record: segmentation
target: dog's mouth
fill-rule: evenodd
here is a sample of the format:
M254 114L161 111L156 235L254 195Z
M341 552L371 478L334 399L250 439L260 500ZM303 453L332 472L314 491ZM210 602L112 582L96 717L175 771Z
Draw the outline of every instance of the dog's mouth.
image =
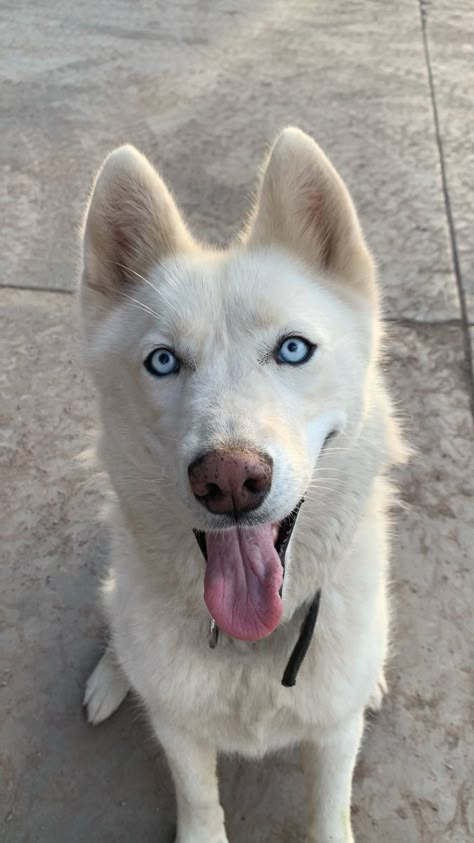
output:
M206 561L204 592L205 602L213 619L220 629L235 638L254 641L270 635L280 622L283 608L282 591L285 568L285 557L303 500L301 499L291 513L279 522L262 524L250 527L237 526L218 532L194 531L197 542Z

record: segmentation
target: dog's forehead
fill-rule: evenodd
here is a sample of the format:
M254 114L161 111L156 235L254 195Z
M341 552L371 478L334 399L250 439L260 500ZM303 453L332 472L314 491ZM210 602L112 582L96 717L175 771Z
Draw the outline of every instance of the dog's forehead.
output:
M249 332L278 329L293 318L321 310L327 295L296 261L276 251L247 252L235 251L198 258L176 258L163 264L152 279L155 288L157 308L170 328L192 332L223 330L230 334L240 331Z

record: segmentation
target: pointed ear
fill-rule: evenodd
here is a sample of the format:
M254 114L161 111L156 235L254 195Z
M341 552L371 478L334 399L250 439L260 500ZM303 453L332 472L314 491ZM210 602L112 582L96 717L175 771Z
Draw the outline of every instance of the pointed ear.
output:
M287 128L280 134L271 150L264 169L256 205L245 240L250 247L277 244L293 252L310 266L326 271L360 290L375 295L375 274L373 261L364 240L354 206L344 183L320 148L308 135L295 128Z
M86 215L83 238L84 269L83 284L105 294L116 292L122 284L135 282L140 275L146 276L157 262L169 255L195 248L195 244L184 223L173 199L162 179L144 156L132 146L126 145L117 149L108 156L97 176Z

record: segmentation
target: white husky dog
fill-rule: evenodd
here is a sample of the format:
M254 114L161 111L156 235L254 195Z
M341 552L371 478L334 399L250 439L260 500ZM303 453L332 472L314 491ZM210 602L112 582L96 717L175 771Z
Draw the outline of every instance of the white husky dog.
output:
M167 187L147 160L131 146L120 147L107 158L96 180L84 225L82 300L85 360L98 389L102 426L99 455L113 485L111 565L102 593L111 632L111 643L88 681L85 698L90 722L96 724L111 715L131 688L141 697L168 759L176 787L179 843L227 843L215 772L218 751L256 756L301 741L308 782L308 839L314 843L346 843L353 840L350 817L351 783L367 706L381 703L387 638L387 509L391 498L385 471L405 454L378 365L380 337L375 270L347 189L319 147L303 132L289 127L278 137L266 162L253 215L236 243L225 252L207 248L193 239Z

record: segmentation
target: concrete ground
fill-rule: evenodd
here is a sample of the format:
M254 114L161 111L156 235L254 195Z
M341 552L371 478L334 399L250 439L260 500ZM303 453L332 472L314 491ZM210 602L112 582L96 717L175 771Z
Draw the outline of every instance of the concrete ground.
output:
M389 674L391 692L381 713L369 723L355 781L353 817L359 843L464 842L474 839L472 700L473 446L470 336L474 338L473 79L474 6L467 0L400 0L396 3L307 0L119 1L26 0L2 5L1 259L2 541L0 623L0 840L6 843L88 843L170 841L174 817L173 791L164 759L133 701L97 730L87 727L80 708L84 682L98 655L104 635L95 592L106 558L106 538L98 520L104 490L76 461L95 426L93 391L79 369L73 291L77 283L76 229L90 181L107 150L131 140L161 166L197 232L221 243L234 233L247 207L257 165L269 140L284 124L297 123L313 134L330 155L351 188L383 278L389 335L386 368L417 455L398 477L406 507L398 513L393 557L394 639ZM232 842L303 843L303 786L297 751L255 764L235 760L222 762L222 792Z

